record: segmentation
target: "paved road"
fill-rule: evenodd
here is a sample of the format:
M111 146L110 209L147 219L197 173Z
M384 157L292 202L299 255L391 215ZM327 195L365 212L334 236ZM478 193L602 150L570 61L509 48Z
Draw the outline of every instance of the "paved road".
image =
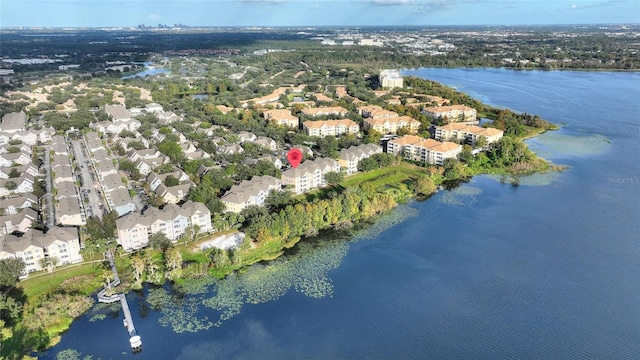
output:
M43 167L45 171L45 175L44 177L45 183L46 193L44 197L46 208L46 224L47 228L51 229L56 225L55 218L55 210L53 200L53 187L51 175L50 152L50 146L45 146L44 162Z
M81 199L85 205L86 217L95 216L102 218L103 212L101 206L103 205L100 194L101 188L93 169L90 159L82 141L78 140L72 140L71 144L78 167L77 172L81 177L81 187L80 185ZM89 203L84 203L85 198L89 200Z

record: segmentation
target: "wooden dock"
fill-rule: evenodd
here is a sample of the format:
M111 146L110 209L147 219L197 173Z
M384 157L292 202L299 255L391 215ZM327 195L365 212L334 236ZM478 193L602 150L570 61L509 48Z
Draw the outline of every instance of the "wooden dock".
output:
M107 295L107 293L112 288L120 284L120 280L111 251L110 250L106 252L106 257L109 262L114 278L109 284L110 285L100 291L97 296L99 302L104 303L112 303L120 300L125 319L124 322L130 337L130 345L133 351L137 352L141 351L142 344L141 337L137 335L129 306L125 294L117 294Z

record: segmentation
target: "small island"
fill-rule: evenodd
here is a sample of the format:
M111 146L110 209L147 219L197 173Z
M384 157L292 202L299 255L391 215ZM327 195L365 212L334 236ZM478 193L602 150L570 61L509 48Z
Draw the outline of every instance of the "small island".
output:
M377 216L413 199L426 199L439 190L452 188L478 174L497 174L516 186L521 175L560 169L530 152L523 140L557 128L539 116L491 107L440 83L414 77L403 77L399 71L357 62L333 65L321 58L310 57L304 52L250 52L246 57L231 53L220 57L149 55L159 75L143 78L123 78L119 69L93 74L51 74L2 92L0 134L4 139L0 205L6 226L0 245L0 267L2 275L2 355L11 358L52 346L70 323L94 304L96 292L105 286L105 295L142 288L143 283L185 282L202 277L222 278L255 263L275 259L301 241L375 221ZM286 151L298 147L305 159L293 170L286 162ZM120 277L117 285L105 254L112 251ZM122 72L138 66L125 61Z

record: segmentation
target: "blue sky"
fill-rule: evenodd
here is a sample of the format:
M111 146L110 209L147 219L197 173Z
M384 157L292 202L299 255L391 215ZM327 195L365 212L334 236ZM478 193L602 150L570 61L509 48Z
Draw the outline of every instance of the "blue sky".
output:
M85 27L155 25L160 23L170 25L180 23L195 26L275 26L414 25L482 25L632 23L640 23L640 0L344 0L340 1L320 0L86 0L0 0L0 27L33 26L56 27Z

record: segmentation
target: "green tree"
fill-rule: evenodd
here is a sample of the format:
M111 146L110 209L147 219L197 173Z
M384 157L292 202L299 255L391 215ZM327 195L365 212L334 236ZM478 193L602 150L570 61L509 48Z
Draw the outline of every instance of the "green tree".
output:
M141 286L142 276L144 274L145 266L145 261L138 255L137 255L131 258L131 265L133 269L133 273L135 285L136 287L140 287Z
M165 253L165 266L168 271L166 275L168 279L173 280L180 278L182 274L182 255L181 251L177 248L169 248Z
M168 187L170 187L179 185L179 180L172 175L168 175L165 179L164 181L164 185Z
M18 185L13 181L10 180L10 181L5 182L5 186L4 186L6 189L11 191L17 189Z
M436 186L432 180L428 177L424 176L420 176L416 181L415 187L415 191L417 196L427 196L432 194L437 190Z
M22 260L18 259L10 258L0 260L0 287L11 287L16 284L21 273L25 268L25 264Z
M336 185L342 181L344 177L344 173L340 172L327 172L324 177L326 182L330 185Z
M0 292L0 320L2 320L8 325L15 325L19 320L22 314L23 308L23 304L17 299L4 293L5 292Z
M488 141L486 137L484 136L480 136L476 139L475 143L475 147L478 148L483 149L487 147L488 143Z
M172 242L165 234L161 232L159 232L152 234L149 238L149 246L155 249L165 250L171 247L172 246Z
M8 175L9 178L16 178L21 176L21 175L20 171L16 168L14 168L16 167L12 168Z

